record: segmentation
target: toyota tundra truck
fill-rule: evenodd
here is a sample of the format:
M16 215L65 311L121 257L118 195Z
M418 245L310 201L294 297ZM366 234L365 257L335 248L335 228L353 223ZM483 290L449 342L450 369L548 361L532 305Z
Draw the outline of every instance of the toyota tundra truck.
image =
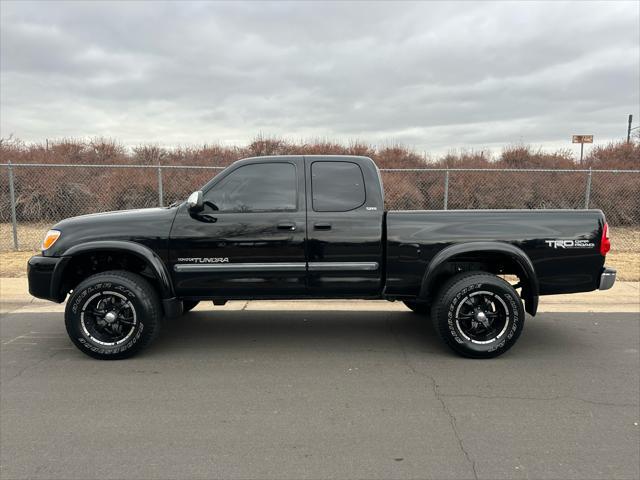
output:
M526 313L535 317L540 296L610 289L617 273L604 265L610 246L607 223L601 210L489 210L385 211L381 174L371 158L355 156L270 156L239 160L224 170L186 200L168 207L101 213L64 219L45 235L41 253L28 261L29 292L36 297L66 303L64 318L69 338L82 352L99 359L123 359L145 348L158 334L163 317L178 317L205 300L219 306L230 300L349 299L376 299L403 302L411 311L431 317L436 333L457 354L474 358L496 357L512 347L522 332Z

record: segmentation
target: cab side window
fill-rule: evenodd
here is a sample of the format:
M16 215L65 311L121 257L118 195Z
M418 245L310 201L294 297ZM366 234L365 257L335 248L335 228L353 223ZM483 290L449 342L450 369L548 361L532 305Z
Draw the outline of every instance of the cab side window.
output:
M364 180L361 169L356 163L323 161L311 163L312 197L313 210L319 212L344 212L356 209L364 204L366 199Z
M237 169L228 175L204 194L204 199L217 207L219 212L225 213L282 211L295 211L297 207L297 190L296 169L293 164L281 162L282 163L265 163L245 165Z

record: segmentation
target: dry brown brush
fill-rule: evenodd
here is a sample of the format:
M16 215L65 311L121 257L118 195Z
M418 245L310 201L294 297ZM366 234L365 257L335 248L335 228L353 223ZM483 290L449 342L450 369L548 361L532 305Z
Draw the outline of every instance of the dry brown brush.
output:
M152 145L142 145L129 150L110 138L87 141L68 139L42 144L26 144L12 138L0 140L0 163L42 164L46 167L14 167L17 218L20 222L55 221L69 216L92 212L152 206L158 205L158 168L113 168L100 165L179 166L225 166L239 159L252 156L292 154L345 154L370 156L381 169L441 168L578 169L638 169L640 162L640 143L617 143L591 148L582 166L577 164L570 151L545 152L521 145L508 146L495 157L484 151L453 153L427 160L409 149L396 145L377 148L357 141L346 145L324 140L297 142L259 136L247 146L209 145L168 149ZM449 178L449 208L583 208L586 177L585 173L491 172L452 172ZM590 207L603 209L613 225L640 225L640 174L599 173L592 175ZM397 209L438 209L443 207L444 172L383 172L387 207ZM207 182L219 170L179 168L162 168L164 203L184 198L193 190ZM0 223L10 219L7 167L0 169ZM81 165L90 164L98 167L62 168L61 164Z

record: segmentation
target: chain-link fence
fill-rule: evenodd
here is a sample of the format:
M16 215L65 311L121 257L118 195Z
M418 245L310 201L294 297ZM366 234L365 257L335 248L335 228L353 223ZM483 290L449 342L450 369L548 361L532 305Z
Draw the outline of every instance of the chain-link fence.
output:
M640 226L640 170L553 170L513 169L382 169L387 209L435 209L570 208L574 209L593 208L602 209L613 227L616 249L622 251L638 251ZM184 199L218 173L223 167L193 166L22 164L5 164L0 165L0 250L37 250L45 231L54 223L65 218L88 213L165 205Z

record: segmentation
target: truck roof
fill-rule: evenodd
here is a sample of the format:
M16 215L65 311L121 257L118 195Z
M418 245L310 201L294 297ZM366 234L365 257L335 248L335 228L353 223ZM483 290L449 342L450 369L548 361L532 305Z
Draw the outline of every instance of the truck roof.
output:
M327 161L344 160L352 160L369 161L375 164L370 157L353 155L320 155L316 154L312 155L301 154L295 155L276 155L260 156L250 157L238 160L234 164L239 162L250 161L263 160L267 161L272 160L283 159L298 158L302 157L320 160L326 159Z

